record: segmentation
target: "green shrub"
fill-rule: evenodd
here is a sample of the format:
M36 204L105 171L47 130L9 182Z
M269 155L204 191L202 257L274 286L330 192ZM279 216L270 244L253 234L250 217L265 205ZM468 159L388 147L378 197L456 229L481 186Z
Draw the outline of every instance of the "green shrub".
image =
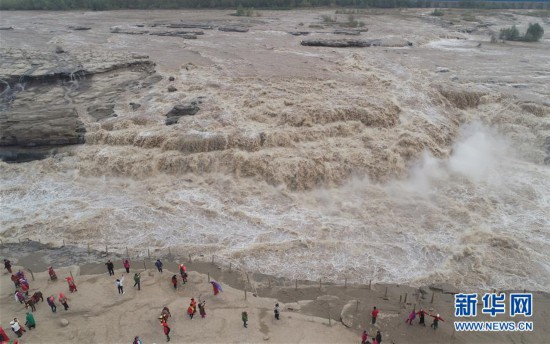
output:
M514 24L511 28L501 29L500 32L499 38L505 40L509 40L514 41L519 40L520 36L519 31L515 25Z
M435 9L434 11L430 13L433 16L443 16L445 14L444 11L443 11L439 9Z
M515 25L509 28L501 29L500 32L499 38L505 40L514 41L518 41L535 42L540 40L544 34L544 30L541 25L537 23L533 24L530 23L525 35L521 36L518 30Z
M542 37L544 33L544 28L543 30L542 26L537 23L533 24L530 23L525 35L524 38L525 41L532 42L539 41Z

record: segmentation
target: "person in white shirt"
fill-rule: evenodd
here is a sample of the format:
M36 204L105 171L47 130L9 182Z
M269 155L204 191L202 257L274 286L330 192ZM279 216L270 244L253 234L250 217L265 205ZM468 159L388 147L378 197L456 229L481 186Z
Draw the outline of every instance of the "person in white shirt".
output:
M123 287L124 276L122 276L121 279L117 279L116 282L117 287L118 289L118 293L120 294L124 294Z
M21 337L24 331L25 332L26 332L20 325L18 322L17 318L14 318L10 323L12 330L16 333L18 337Z

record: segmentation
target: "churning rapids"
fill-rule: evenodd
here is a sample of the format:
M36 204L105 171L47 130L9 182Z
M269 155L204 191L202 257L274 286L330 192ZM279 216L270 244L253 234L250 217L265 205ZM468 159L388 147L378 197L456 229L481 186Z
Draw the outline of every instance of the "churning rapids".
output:
M1 34L3 60L0 75L11 76L26 68L23 56L40 56L42 64L72 63L68 71L95 70L90 74L66 81L35 80L26 84L23 72L21 90L6 102L0 117L13 124L25 113L54 109L56 116L67 111L85 126L84 143L62 147L45 159L16 163L0 162L1 239L28 238L44 242L65 240L95 247L178 247L182 252L217 256L254 271L291 278L391 282L416 285L443 282L466 288L523 288L550 291L550 167L544 163L550 155L550 73L548 32L540 44L490 44L486 25L466 32L426 15L429 9L364 16L366 38L381 39L381 47L346 49L300 46L301 37L286 33L298 29L318 38L332 37L332 28L316 26L327 11L263 12L261 18L235 18L222 11L124 11L93 13L12 13L0 16L1 25L15 28ZM192 23L205 31L194 39L149 34L161 25L167 31L172 23ZM198 105L198 113L181 117L176 124L166 125L165 114L179 103ZM509 23L509 16L496 13L493 17L480 16L481 22L491 22L495 31ZM128 57L155 62L156 66L118 63ZM216 31L216 26L245 26L249 32ZM531 18L514 13L518 25L525 25ZM99 61L111 61L117 68L96 67ZM92 29L75 31L68 26L87 25ZM53 52L58 45L66 52ZM48 54L58 57L49 63Z

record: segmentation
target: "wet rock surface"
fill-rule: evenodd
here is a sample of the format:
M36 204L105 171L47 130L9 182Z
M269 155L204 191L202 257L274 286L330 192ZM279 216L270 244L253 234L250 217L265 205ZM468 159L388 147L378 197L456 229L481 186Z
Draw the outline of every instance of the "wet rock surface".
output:
M202 102L199 100L192 100L192 101L181 104L174 106L165 116L167 117L164 124L169 125L176 124L182 116L192 116L196 114L200 109L198 105Z
M7 161L25 161L39 159L49 155L53 148L85 143L86 125L115 116L113 106L120 93L131 90L131 85L156 81L146 78L154 72L153 67L147 56L128 54L114 54L83 52L57 54L53 52L9 49L0 51L0 120L0 159Z
M334 33L332 34L341 35L348 35L357 36L361 34L361 31L353 30L336 30L332 32Z
M222 26L218 28L219 31L230 32L235 32L244 33L249 31L249 29L244 27L238 26Z
M369 40L361 40L339 39L312 39L310 40L303 40L300 45L307 46L312 46L335 47L339 48L354 47L361 47L382 46L382 41L377 39Z

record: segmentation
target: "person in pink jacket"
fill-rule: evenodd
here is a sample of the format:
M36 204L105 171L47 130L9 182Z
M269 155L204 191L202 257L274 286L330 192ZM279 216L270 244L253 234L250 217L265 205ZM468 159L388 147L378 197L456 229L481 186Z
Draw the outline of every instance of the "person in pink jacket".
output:
M128 259L124 259L126 260L123 260L123 265L126 270L127 273L131 272L130 271L130 264Z

